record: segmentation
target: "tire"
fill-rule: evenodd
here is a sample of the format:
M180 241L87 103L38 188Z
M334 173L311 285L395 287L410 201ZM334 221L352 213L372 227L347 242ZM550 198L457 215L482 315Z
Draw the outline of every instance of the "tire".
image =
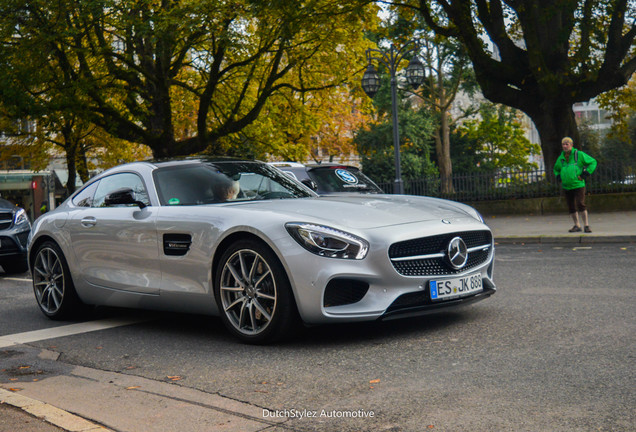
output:
M60 320L78 317L84 310L84 306L77 295L64 254L56 243L48 241L39 246L35 255L31 271L35 296L41 311L49 318L55 320Z
M262 344L274 342L290 336L298 329L300 320L289 281L282 265L272 250L263 244L254 240L245 239L236 242L223 252L215 273L214 293L222 320L229 331L243 342L253 344Z

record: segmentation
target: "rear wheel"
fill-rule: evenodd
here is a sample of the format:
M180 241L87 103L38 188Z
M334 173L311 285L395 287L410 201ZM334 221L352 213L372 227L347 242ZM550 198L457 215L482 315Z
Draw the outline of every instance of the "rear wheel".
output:
M42 312L51 319L65 319L77 316L84 308L76 293L64 255L58 245L53 242L47 241L38 247L32 267L32 275L35 297Z
M290 335L296 329L299 318L288 278L279 260L268 247L254 240L240 240L232 245L223 253L215 273L215 297L224 323L231 332L244 342L258 344L269 343Z

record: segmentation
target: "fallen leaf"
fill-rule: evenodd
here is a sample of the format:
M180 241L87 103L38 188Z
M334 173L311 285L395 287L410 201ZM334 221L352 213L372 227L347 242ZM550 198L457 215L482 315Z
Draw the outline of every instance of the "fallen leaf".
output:
M18 392L22 390L22 388L9 388L10 391L14 392Z
M182 379L182 377L180 376L167 376L167 378L173 381L177 381Z
M371 384L379 383L382 380L378 379L375 379L368 382Z
M20 366L19 369L21 370L25 369L29 369L31 367L29 366Z
M140 386L131 386L129 387L125 388L128 390L130 390L140 388Z
M9 381L18 381L18 378L10 378Z

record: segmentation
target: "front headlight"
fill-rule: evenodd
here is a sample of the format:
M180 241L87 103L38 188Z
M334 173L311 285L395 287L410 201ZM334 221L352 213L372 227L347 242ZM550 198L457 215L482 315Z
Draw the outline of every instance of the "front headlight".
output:
M333 258L352 259L360 260L366 256L369 246L366 240L345 232L324 226L305 223L289 223L284 225L292 237L303 247L309 251L320 256Z
M26 224L30 224L26 211L23 209L19 209L15 214L14 219L14 223L17 227L17 225Z

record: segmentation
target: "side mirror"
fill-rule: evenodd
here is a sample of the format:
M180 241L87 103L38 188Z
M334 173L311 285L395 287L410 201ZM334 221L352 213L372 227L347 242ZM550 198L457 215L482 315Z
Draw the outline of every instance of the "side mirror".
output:
M309 179L304 179L300 182L302 183L306 186L308 187L315 192L317 192L318 186L313 180Z
M114 191L107 195L104 202L106 206L119 205L132 205L130 204L138 205L142 210L147 205L140 201L136 200L135 193L133 189L125 187Z

